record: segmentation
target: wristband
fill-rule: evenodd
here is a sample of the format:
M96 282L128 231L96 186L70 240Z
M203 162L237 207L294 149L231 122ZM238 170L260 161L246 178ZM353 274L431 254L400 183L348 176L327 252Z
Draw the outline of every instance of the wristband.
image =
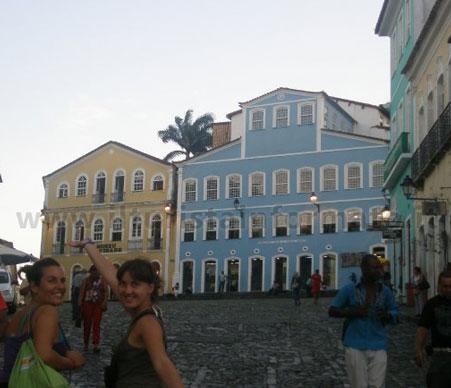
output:
M95 245L95 243L90 239L89 239L83 244L82 248L83 248L87 247L85 246L91 244Z

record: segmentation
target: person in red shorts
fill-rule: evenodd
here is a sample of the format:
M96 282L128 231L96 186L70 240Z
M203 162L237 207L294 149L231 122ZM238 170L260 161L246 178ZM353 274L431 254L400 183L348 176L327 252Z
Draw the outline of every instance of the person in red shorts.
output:
M311 276L311 292L313 296L314 300L314 304L317 304L321 287L322 282L322 278L320 274L318 269L314 271L316 272Z
M107 289L105 284L99 273L94 265L92 265L89 271L89 276L85 279L83 281L80 288L80 305L83 316L84 326L84 350L87 351L89 347L89 341L91 330L92 328L93 336L93 343L94 347L93 351L96 353L100 351L99 347L100 339L100 325L103 313L106 309L107 297Z

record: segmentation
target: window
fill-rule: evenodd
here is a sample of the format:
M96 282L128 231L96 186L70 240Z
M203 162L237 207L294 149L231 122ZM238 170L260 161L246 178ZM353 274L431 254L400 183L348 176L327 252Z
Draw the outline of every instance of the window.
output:
M298 192L303 193L309 193L314 191L313 186L313 169L311 168L302 168L298 170Z
M114 241L122 241L122 221L120 218L116 218L113 220L112 229L112 236L111 240Z
M218 178L216 177L208 177L205 184L206 188L206 192L204 198L207 200L217 200L218 198Z
M205 239L208 240L217 240L217 220L213 218L208 218L206 222L206 232Z
M144 172L141 170L137 170L134 174L133 187L133 191L143 191L144 189Z
M424 137L426 133L426 119L425 115L424 108L422 105L419 109L418 114L418 143L420 143Z
M322 232L325 233L336 233L337 230L336 225L336 212L334 211L326 211L322 213Z
M227 238L230 239L239 239L241 234L240 231L241 231L240 224L240 218L238 217L230 217L228 220L228 225Z
M59 221L57 224L56 228L56 232L54 250L54 254L64 254L65 245L66 233L66 225L64 221Z
M163 190L164 186L164 181L162 176L158 175L153 178L152 186L152 190L155 191L159 191Z
M274 186L273 193L276 195L282 195L289 194L289 172L286 170L280 170L275 172L274 173Z
M161 217L158 213L151 218L151 232L150 249L161 249L162 234L161 233Z
M279 128L284 128L288 127L289 123L289 110L287 106L281 106L283 107L279 107L275 108L275 118L274 127Z
M76 194L78 197L82 197L86 196L87 190L87 180L86 176L82 176L78 178L77 183L77 190Z
M103 239L103 235L104 225L102 220L98 219L94 222L93 235L93 240L96 241L102 241Z
M351 163L353 164L347 164L345 168L346 168L346 188L349 189L357 189L362 187L361 171L362 173L361 165L356 163Z
M431 128L434 123L435 119L434 114L434 95L432 90L428 95L427 102L427 132Z
M356 232L361 230L362 212L360 209L351 209L346 211L347 229L348 232Z
M308 125L313 123L314 122L313 117L313 103L302 103L298 105L298 124L301 125Z
M280 214L275 216L275 236L288 236L288 216L284 214Z
M61 183L58 189L58 198L67 198L68 196L68 185L65 183Z
M264 127L264 112L263 110L259 110L257 111L253 111L251 114L252 117L251 128L253 130L263 129Z
M191 202L196 201L196 180L194 179L190 179L186 181L185 182L185 202Z
M371 165L371 187L381 187L383 186L384 178L384 163L383 161L379 161L377 162L373 162Z
M444 82L444 78L443 74L441 74L438 79L437 84L437 115L439 116L443 111L445 107L445 103Z
M254 197L255 196L260 196L264 195L264 180L265 176L264 173L256 172L251 174L250 179L249 185L250 189L250 196Z
M251 230L250 237L253 238L259 238L264 237L264 216L262 215L253 215L251 218Z
M76 222L75 227L74 240L79 241L83 240L84 238L84 230L85 230L84 226L84 222L81 220L80 220Z
M370 209L371 224L372 223L373 225L375 221L382 221L382 213L384 209L383 207L374 207Z
M299 234L302 235L309 235L313 233L313 229L312 224L313 216L311 212L307 212L305 213L301 213L299 216Z
M228 198L239 198L241 195L241 176L239 175L231 175L227 177L228 181Z
M183 226L183 241L186 242L190 242L195 240L195 221L193 220L185 220Z
M322 190L325 191L333 191L337 190L337 167L335 166L325 166L327 167L322 167Z
M142 237L142 218L139 216L135 216L132 220L132 229L131 238L134 239L141 239Z

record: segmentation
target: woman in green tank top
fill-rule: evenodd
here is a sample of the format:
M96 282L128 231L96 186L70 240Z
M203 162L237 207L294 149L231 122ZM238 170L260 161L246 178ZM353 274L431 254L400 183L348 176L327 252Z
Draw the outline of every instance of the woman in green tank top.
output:
M113 354L112 364L107 372L110 377L108 381L109 386L117 388L154 387L164 386L171 388L177 388L184 387L181 378L175 366L166 353L165 332L158 311L154 306L158 291L159 280L151 264L145 260L137 259L127 261L118 269L98 251L94 243L90 240L72 241L70 246L84 248L102 276L124 308L133 317L127 334L115 348Z

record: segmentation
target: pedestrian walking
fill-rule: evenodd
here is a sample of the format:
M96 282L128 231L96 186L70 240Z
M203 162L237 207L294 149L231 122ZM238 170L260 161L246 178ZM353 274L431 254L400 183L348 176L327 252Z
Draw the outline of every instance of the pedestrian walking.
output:
M80 296L80 288L83 281L87 275L87 271L84 269L78 271L74 274L72 279L71 296L72 316L72 320L75 321L75 327L81 327L81 315L80 300L79 302Z
M431 341L432 349L431 360L426 379L428 388L447 388L451 387L451 290L451 271L447 270L439 274L438 283L438 288L439 294L427 301L422 312L418 326L416 336L416 362L419 367L423 366L426 360L426 356L424 352L429 330L431 331Z
M318 269L316 269L314 274L311 277L311 292L314 299L314 305L318 304L318 300L321 288L322 280L322 278L320 274Z
M420 267L416 266L414 269L414 277L413 281L414 287L415 309L415 313L417 317L420 317L427 299L428 290L430 286Z
M383 269L376 255L368 254L363 256L361 264L362 280L357 285L348 284L341 288L331 304L328 316L338 318L346 318L343 327L342 339L345 350L345 360L348 377L352 388L368 387L381 388L385 387L385 381L387 362L387 350L388 340L385 325L390 322L396 323L398 312L391 290L382 283Z
M89 341L92 330L92 335L93 351L96 353L100 351L99 345L100 343L100 326L103 313L106 309L107 303L107 288L96 267L92 265L89 270L89 275L81 282L79 302L83 317L84 348L84 352L89 350Z
M300 296L301 280L300 276L298 272L295 272L292 277L291 282L291 284L292 294L295 306L299 306L300 304Z
M155 308L156 299L158 295L159 280L152 265L147 261L140 259L131 260L126 262L118 269L98 251L94 243L90 239L80 241L73 241L69 244L73 247L84 248L106 283L110 286L124 308L131 315L132 320L127 333L114 349L111 365L106 369L105 382L107 387L124 388L160 387L179 388L184 386L176 368L166 353L166 339L161 316Z
M65 274L58 262L51 258L47 258L38 261L25 269L32 295L32 299L30 303L16 313L11 319L6 329L4 344L4 360L3 369L0 373L0 388L6 388L20 348L27 340L31 339L37 354L45 364L57 370L80 368L85 363L85 359L81 353L70 349L60 325L57 307L64 303L65 283ZM10 383L10 387L15 386Z

